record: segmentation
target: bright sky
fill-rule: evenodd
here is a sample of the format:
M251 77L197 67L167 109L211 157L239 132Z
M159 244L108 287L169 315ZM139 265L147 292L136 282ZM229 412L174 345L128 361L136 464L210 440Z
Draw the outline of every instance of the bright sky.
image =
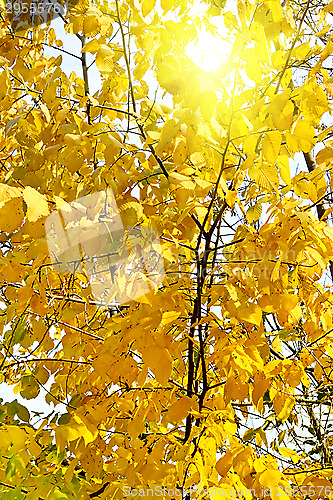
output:
M189 44L186 49L186 55L198 66L202 69L207 72L216 70L223 62L225 62L230 54L232 47L231 43L222 39L218 39L206 30L202 29L199 33L198 40Z

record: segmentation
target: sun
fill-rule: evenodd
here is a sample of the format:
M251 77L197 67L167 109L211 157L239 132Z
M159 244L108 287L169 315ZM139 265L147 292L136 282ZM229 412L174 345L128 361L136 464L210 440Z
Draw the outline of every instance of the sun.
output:
M185 48L185 54L194 64L204 71L209 72L216 70L224 63L227 61L232 49L232 42L228 39L227 35L223 36L219 34L215 36L204 28L203 28L198 31L197 39L189 43Z

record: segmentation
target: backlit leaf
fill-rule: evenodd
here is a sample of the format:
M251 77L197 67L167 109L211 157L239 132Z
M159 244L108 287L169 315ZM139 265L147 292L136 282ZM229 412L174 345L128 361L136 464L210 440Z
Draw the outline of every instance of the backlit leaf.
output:
M39 193L36 189L30 187L26 187L23 192L23 198L27 205L27 219L31 222L35 222L39 217L45 216L49 214L49 210L47 202L44 196Z

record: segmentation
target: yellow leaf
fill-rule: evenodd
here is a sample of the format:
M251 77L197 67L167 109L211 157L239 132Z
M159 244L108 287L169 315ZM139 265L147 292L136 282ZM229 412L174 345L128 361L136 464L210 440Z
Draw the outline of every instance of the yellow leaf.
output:
M47 313L47 308L44 303L44 302L41 297L37 295L33 295L30 301L30 305L33 311L37 313L38 315L42 316Z
M260 203L256 203L256 204L250 207L246 213L246 218L249 223L252 223L258 221L260 218L262 210L262 207Z
M293 133L286 131L286 138L288 149L293 153L298 151L309 152L313 147L316 141L315 136L315 129L310 123L305 120L298 120L294 129Z
M33 438L31 438L28 444L28 448L30 453L36 457L38 457L42 450L42 449L36 442Z
M120 142L120 141L110 134L109 134L107 138L108 144L108 145L113 147L114 149L118 151L118 150L123 148L126 149L126 144Z
M318 198L317 190L315 185L313 182L309 181L308 188L308 193L310 200L314 203L316 203Z
M160 155L170 146L172 141L177 133L179 129L179 127L176 121L174 120L168 120L163 126L159 141L155 149L156 155Z
M223 427L226 432L232 435L234 435L236 433L237 429L237 425L236 423L229 420L224 423Z
M114 64L113 63L113 59L114 55L112 50L105 44L101 44L97 53L96 61L96 65L99 70L102 74L102 75L106 74L106 75L112 72Z
M246 73L249 78L255 82L258 83L260 82L262 73L262 68L258 55L258 51L257 51L253 49L249 49L246 55L246 61L247 63L245 67Z
M259 372L255 375L254 380L254 386L252 394L252 399L254 403L257 407L259 399L263 397L270 385L270 379L266 377L264 373L263 372Z
M14 197L21 196L21 191L17 188L10 186L9 186L6 184L0 184L0 202L4 202Z
M24 429L19 427L15 425L11 426L10 424L7 429L8 435L12 444L11 451L11 452L15 453L16 452L23 451L25 447L25 443L28 437Z
M262 313L261 308L257 305L253 303L246 303L237 308L237 313L240 319L256 325L259 326L262 320Z
M155 4L155 0L143 0L141 8L142 9L142 13L143 17L146 17L151 11L154 8Z
M44 196L39 193L38 191L31 187L26 187L23 192L23 198L27 205L27 214L26 214L28 221L33 222L37 221L38 218L48 215L49 211L48 204Z
M277 131L271 131L267 132L263 139L262 144L262 151L264 156L269 163L274 164L276 161L280 150L282 138L281 132Z
M266 1L266 4L272 12L273 18L274 22L278 22L282 21L283 17L280 1L276 0L270 0Z
M188 414L195 404L195 402L190 398L186 396L183 396L177 401L169 407L168 413L168 417L171 422L179 422L186 418Z
M164 349L160 349L159 358L156 359L155 373L157 381L162 385L165 385L168 381L171 375L172 367L172 359L170 355L168 350L163 348Z
M95 53L96 52L99 50L100 46L99 42L95 39L93 39L84 45L81 51L82 53L85 52Z
M250 157L250 156L255 154L256 149L258 141L258 139L256 135L252 135L252 134L246 137L243 143L243 149L246 154Z
M212 188L213 184L210 182L198 177L193 177L193 179L198 187L199 185L199 188L200 192L205 191L206 191ZM198 190L196 187L196 191ZM221 179L222 181L222 178Z
M77 134L73 134L69 133L67 134L65 134L64 139L65 142L68 146L73 147L80 146L81 142L81 136Z
M20 114L15 117L7 122L5 128L5 138L8 134L8 133L11 129L19 120L19 119L24 115Z
M300 300L298 295L297 295L286 293L282 294L277 294L276 300L281 308L286 310L289 311L295 308Z
M40 105L40 109L41 109L46 119L46 120L48 124L51 120L51 116L49 111L47 107L44 103L41 103Z
M156 346L151 346L145 348L142 354L144 362L152 369L155 374L157 380L161 385L165 385L168 381L171 374L172 366L172 359L170 355L168 349Z
M325 497L329 497L332 493L332 484L327 478L323 477L315 477L315 474L313 474L304 479L303 484L304 485L313 485L315 486L317 491L320 492L324 491L325 493ZM320 473L324 474L324 470ZM328 475L331 476L332 473ZM308 496L312 496L311 494Z
M280 471L276 470L268 469L270 470L266 470L260 474L259 479L260 484L266 488L273 488L277 486L281 480L282 479L282 475Z
M174 60L169 58L168 60L159 65L157 73L157 79L161 86L162 87L172 94L176 94L180 91L182 87L186 85L186 81L178 65Z
M161 323L163 326L170 323L175 321L180 315L180 312L178 311L165 311L162 316L162 319Z
M294 406L295 402L294 398L290 395L277 393L273 400L274 411L275 411L279 418L283 421L285 421L288 417L292 410Z
M173 154L173 160L175 165L179 165L184 164L189 154L188 148L186 142L184 141L180 141L177 146Z
M288 185L290 185L291 181L290 173L289 158L287 154L282 154L278 156L277 161L277 166L280 172L280 175L283 181Z
M269 165L263 165L256 169L250 169L249 172L250 177L265 191L276 191L279 184L279 180L277 171L276 167Z
M290 100L291 90L288 88L282 92L272 98L272 102L267 106L267 113L271 114L273 120L274 126L282 131L286 129L283 127L280 128L274 121L275 116L278 120L281 114L284 116L288 115L290 111L290 107L286 109L286 106L289 106L289 102L292 105L291 110L293 113L294 107L292 101ZM284 54L282 51L278 51L274 54L281 54L281 60L282 66L284 63ZM274 56L273 61L274 63Z
M233 462L234 457L230 450L227 450L225 454L219 459L215 466L215 467L217 471L222 477L226 475L230 468Z
M193 181L188 177L184 175L180 174L176 172L172 172L169 176L169 182L171 186L178 186L184 189L190 190L195 188L195 185Z
M67 484L69 484L71 483L75 467L76 467L78 463L78 459L77 458L73 458L75 459L72 459L69 466L68 466L66 471L64 475L64 479Z
M22 197L15 196L14 198L9 199L0 205L0 231L11 233L17 229L22 224L24 217L23 207L22 202Z
M217 102L217 99L215 91L210 90L206 90L200 94L199 106L200 108L201 113L204 119L209 120L212 118Z
M65 449L68 443L77 439L81 436L80 430L76 427L72 426L57 426L55 429L55 435L57 446L57 447L59 451Z
M99 33L101 25L100 24L98 16L94 14L90 14L92 15L88 15L84 18L83 25L83 30L86 36L91 36L91 37L95 36Z
M142 216L143 210L141 204L134 200L125 201L118 204L118 206L122 222L125 227L131 226L135 226L138 222Z
M282 456L285 457L290 457L294 463L297 463L301 458L295 451L290 449L291 448L283 447L279 447L279 451Z
M92 431L88 429L84 422L78 415L74 415L74 420L76 420L80 425L77 426L78 429L80 433L80 436L84 438L85 444L86 445L92 442L97 438L98 432L97 428L96 428Z
M323 89L317 87L312 89L311 93L308 94L307 97L302 104L303 111L305 116L309 116L310 120L314 118L315 119L320 118L329 108L327 97Z
M0 66L2 66L9 63L10 61L2 56L0 56Z

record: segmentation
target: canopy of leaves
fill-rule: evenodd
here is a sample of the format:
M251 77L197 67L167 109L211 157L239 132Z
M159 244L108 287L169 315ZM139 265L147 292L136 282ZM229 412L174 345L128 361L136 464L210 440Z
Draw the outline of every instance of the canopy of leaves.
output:
M190 0L118 0L109 2L82 0L59 19L67 33L81 42L81 51L75 53L59 39L52 22L34 27L12 22L2 6L0 16L0 197L1 381L11 385L16 394L29 401L27 407L16 400L0 405L0 497L5 500L123 498L125 487L145 490L166 486L165 498L175 498L167 492L199 487L201 498L232 497L232 490L253 490L246 497L264 498L263 489L272 488L271 496L324 498L331 496L332 460L333 278L332 179L332 66L333 42L330 22L333 4L272 0L206 1L197 12ZM63 204L108 188L113 190L124 225L150 226L159 233L166 273L161 287L124 305L106 310L94 299L85 273L60 273L52 267L45 235L45 219ZM224 30L233 48L225 61L208 74L186 55L186 46L197 37L203 27L218 38ZM32 401L42 392L50 406L50 414L42 414ZM81 64L82 73L64 71L63 57L70 57ZM92 76L99 72L101 85L92 96Z

